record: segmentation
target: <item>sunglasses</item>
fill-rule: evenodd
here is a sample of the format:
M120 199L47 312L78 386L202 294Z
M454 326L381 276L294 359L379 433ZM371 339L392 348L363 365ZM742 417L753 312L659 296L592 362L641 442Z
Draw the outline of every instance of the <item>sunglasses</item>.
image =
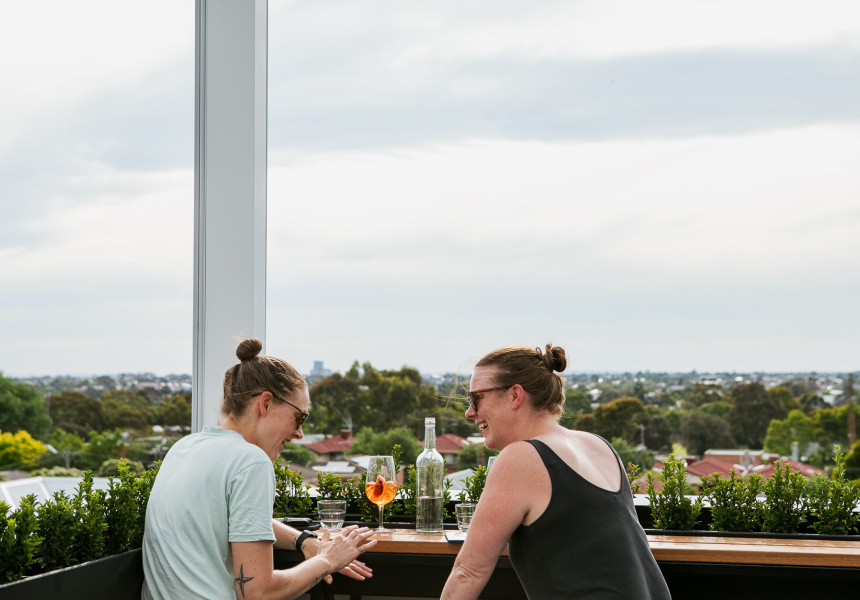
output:
M483 398L479 395L489 392L494 391L505 390L510 389L513 385L507 386L501 386L478 390L468 392L469 405L475 413L476 411L477 413L479 401Z
M299 411L295 416L296 422L296 427L300 428L305 421L309 416L309 412L304 411L295 405L288 401L277 398L273 393L273 397L280 402L286 403L290 406Z

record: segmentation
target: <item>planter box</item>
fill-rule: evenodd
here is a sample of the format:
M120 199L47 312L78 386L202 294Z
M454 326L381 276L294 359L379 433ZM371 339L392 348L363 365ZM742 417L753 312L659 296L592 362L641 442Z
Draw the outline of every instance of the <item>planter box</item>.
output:
M87 600L139 600L143 581L141 550L137 549L120 554L26 578L0 586L0 597L4 600L72 600L78 598L87 598Z

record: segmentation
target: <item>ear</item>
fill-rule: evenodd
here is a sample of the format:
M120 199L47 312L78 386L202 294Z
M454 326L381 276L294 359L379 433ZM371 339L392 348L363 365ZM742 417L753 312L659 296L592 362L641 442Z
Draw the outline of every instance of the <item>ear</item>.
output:
M513 393L513 397L511 401L511 407L516 410L520 408L525 399L525 392L520 384L516 384L509 389Z
M255 404L255 409L259 412L260 416L266 416L270 410L274 402L274 398L270 391L266 391L261 394L260 395L258 400Z

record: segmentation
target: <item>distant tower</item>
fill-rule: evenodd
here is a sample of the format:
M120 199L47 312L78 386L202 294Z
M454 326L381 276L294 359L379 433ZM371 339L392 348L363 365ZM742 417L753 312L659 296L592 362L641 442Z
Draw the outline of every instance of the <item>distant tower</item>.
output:
M856 438L856 433L855 414L854 410L855 406L854 397L855 399L854 382L854 377L853 373L849 373L844 392L847 396L848 400L848 448L845 453L848 453L852 451Z

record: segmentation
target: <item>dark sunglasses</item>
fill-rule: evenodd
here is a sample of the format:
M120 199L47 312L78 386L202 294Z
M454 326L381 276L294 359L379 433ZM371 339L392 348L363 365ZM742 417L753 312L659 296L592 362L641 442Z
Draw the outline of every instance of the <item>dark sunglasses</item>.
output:
M298 407L288 401L280 399L273 394L273 398L279 401L287 404L295 409L299 411L299 413L295 415L296 423L296 427L300 428L305 421L309 416L309 412L303 411Z
M510 389L513 385L503 386L489 388L481 390L470 391L468 394L469 404L473 411L477 412L479 403L482 398L478 395L485 393L493 391L505 390Z

